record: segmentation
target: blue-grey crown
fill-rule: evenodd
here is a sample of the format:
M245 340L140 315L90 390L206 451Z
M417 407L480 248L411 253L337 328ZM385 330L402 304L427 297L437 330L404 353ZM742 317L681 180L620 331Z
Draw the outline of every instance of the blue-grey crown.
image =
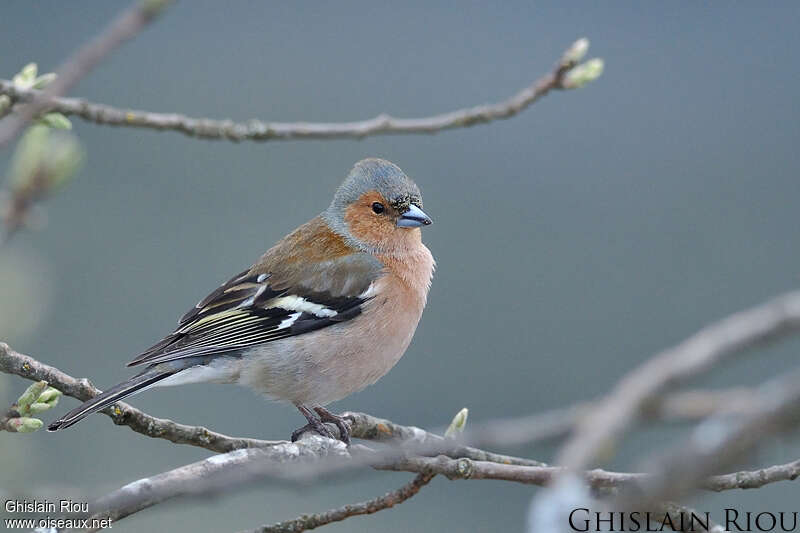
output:
M369 190L376 190L391 203L412 198L421 205L421 192L417 186L399 167L388 161L375 158L370 158L357 162L343 183L336 192L332 202L331 207L343 210Z
M349 232L344 221L344 216L346 208L368 191L376 190L391 204L403 212L411 202L422 208L422 197L419 188L400 168L388 161L376 158L369 158L357 162L344 181L337 190L330 205L322 215L332 230L346 238L354 244L359 244Z

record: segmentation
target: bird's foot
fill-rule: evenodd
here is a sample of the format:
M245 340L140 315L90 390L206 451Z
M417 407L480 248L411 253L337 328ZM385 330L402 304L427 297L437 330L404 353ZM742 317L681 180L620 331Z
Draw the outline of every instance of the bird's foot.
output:
M305 425L304 426L293 431L291 435L291 441L296 442L302 434L308 431L312 431L324 437L330 438L335 440L336 438L330 430L326 427L324 423L319 420L315 420L315 422L310 422Z
M349 424L344 417L332 413L323 407L315 407L314 409L319 416L321 421L333 423L339 430L340 435L339 439L347 445L351 444L350 443L351 429Z
M294 431L291 436L291 441L296 442L302 434L308 431L313 431L322 436L336 440L337 438L325 424L325 422L333 423L339 430L340 435L338 439L348 445L350 444L350 428L343 417L336 415L321 407L315 407L313 411L307 407L299 404L297 407L306 418L308 422L306 425ZM314 412L318 413L315 416Z

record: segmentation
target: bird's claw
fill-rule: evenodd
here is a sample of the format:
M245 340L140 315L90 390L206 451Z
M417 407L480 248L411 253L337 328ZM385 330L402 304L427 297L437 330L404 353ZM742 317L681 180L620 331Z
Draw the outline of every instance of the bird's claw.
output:
M305 406L298 406L298 409L303 413L308 422L306 425L294 431L291 436L291 441L295 442L300 438L302 434L308 431L312 431L322 436L336 440L340 440L349 446L351 432L350 427L345 418L334 414L322 407L314 407L313 412ZM327 422L334 424L339 430L339 435L338 439L330 429L324 424ZM316 417L313 413L316 412Z

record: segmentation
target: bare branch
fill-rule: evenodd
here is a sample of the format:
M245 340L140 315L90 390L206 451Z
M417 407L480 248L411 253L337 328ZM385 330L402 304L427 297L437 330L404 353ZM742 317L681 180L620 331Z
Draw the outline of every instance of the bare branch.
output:
M372 514L404 502L418 493L433 478L435 474L424 473L416 475L414 479L401 487L382 496L366 501L341 507L317 514L306 515L293 519L281 522L268 526L262 526L251 531L250 533L297 533L347 519L353 516Z
M353 437L373 441L388 441L418 446L418 452L444 453L453 457L466 457L474 460L533 466L545 465L538 461L495 453L460 444L468 442L482 446L507 446L565 436L589 411L591 404L587 402L570 408L553 410L547 413L493 421L468 427L460 440L445 440L436 431L429 432L417 427L403 425L362 413L345 413L352 426ZM117 402L113 407L102 411L118 425L126 425L135 431L146 436L165 439L175 443L197 446L219 453L245 448L267 447L283 442L225 436L203 427L180 424L167 419L153 417L123 402ZM715 413L746 413L752 393L749 389L740 388L717 391L689 391L670 395L648 409L647 415L655 419L697 420ZM100 393L86 378L77 379L57 369L11 349L7 344L0 342L0 372L14 374L33 381L45 380L68 396L85 401ZM329 426L332 431L337 431L334 426Z
M231 437L211 431L204 427L183 425L170 420L153 417L123 402L117 402L114 406L102 411L118 425L125 425L137 432L150 437L165 439L178 444L188 444L201 447L220 453L248 447L269 447L281 442ZM66 395L85 401L100 393L87 379L76 379L51 366L42 363L28 356L12 350L7 344L0 342L0 371L36 381L46 381Z
M229 494L231 489L241 490L249 484L266 479L297 483L303 475L319 476L340 473L366 464L359 457L376 458L370 461L372 467L381 470L411 472L423 475L442 475L452 480L481 479L501 480L540 486L547 485L568 470L563 467L511 465L442 456L434 457L386 457L360 446L345 448L343 444L316 436L309 435L297 443L286 443L267 449L245 449L220 455L131 483L101 499L92 508L92 518L100 519L110 517L116 521L141 510L177 497L206 496L210 494ZM799 461L750 472L740 472L708 477L697 484L700 488L716 491L753 488L780 481L796 479ZM650 474L613 472L596 469L581 473L581 478L593 489L614 489L632 486L640 487L656 478ZM641 505L635 509L648 508Z
M479 461L486 461L512 465L535 466L546 466L546 464L532 459L522 458L491 452L473 447L460 444L463 439L446 439L435 432L429 432L414 426L403 426L390 421L362 413L347 412L343 414L351 423L353 437L373 441L385 441L403 445L406 451L426 452L442 454L452 457L461 457ZM480 434L488 434L481 431ZM494 441L499 442L500 438Z
M36 93L28 100L28 104L18 109L11 116L7 117L0 128L0 149L16 137L29 121L51 105L52 99L67 93L74 85L120 45L135 36L162 12L170 0L139 0L115 19L97 36L78 50L56 70L57 78L44 91Z
M53 98L57 93L15 88L10 81L0 79L0 92L19 102L38 102L38 110L57 111L65 115L76 116L97 124L175 131L194 137L217 140L222 139L237 142L245 140L259 141L305 139L360 138L381 134L429 134L450 129L467 127L513 117L551 91L574 87L565 81L569 73L577 64L581 57L568 55L574 44L550 72L509 98L500 102L472 107L421 118L396 118L384 113L369 120L335 123L291 122L270 122L254 119L244 122L189 117L173 113L160 113L118 108L74 98ZM0 135L0 147L3 139Z
M443 475L451 479L492 479L539 485L546 485L566 470L561 467L553 467L537 461L498 454L466 446L418 428L401 425L360 413L346 413L352 423L354 437L405 445L382 454L361 446L344 447L336 441L305 434L298 443L231 438L208 430L152 417L119 402L107 413L117 424L128 425L144 435L230 452L200 462L130 484L104 498L92 510L98 516L107 516L118 519L134 512L176 497L217 491L232 485L239 486L247 482L271 477L295 482L313 476L328 475L363 466L371 466L377 469ZM0 371L35 380L45 380L68 395L84 400L100 392L86 380L77 380L56 369L10 349L7 344L0 343ZM718 392L695 391L664 397L659 416L703 416L726 404L723 414L745 413L743 398L752 398L754 393L747 388ZM717 491L758 487L775 482L795 479L800 472L800 460L759 470L707 477L697 482L700 488ZM588 484L597 489L638 484L653 478L648 474L611 472L597 469L581 474ZM435 457L409 457L407 453L448 453ZM750 417L762 418L762 411L754 415ZM485 428L502 427L490 424ZM536 417L525 417L529 422Z
M19 417L19 414L12 408L7 410L4 414L0 415L0 431L17 432L17 428L13 425L13 420Z
M756 307L732 315L703 329L678 345L660 353L623 378L608 397L578 424L572 437L560 452L558 463L579 470L590 464L601 450L605 449L656 400L672 385L699 375L733 355L753 347L774 341L800 330L800 291L782 295Z
M362 413L345 413L352 426L353 437L367 440L403 443L419 453L431 453L513 465L547 466L540 461L496 453L461 444L459 442L469 442L485 446L511 445L564 436L587 412L589 404L581 404L575 407L557 410L547 413L474 425L475 429L467 429L460 441L446 440L435 432L429 432L417 427L403 425ZM102 412L118 425L124 425L145 436L168 440L177 444L187 444L220 453L246 448L264 448L285 442L233 437L215 432L201 426L190 426L167 419L153 417L123 402L119 402ZM725 391L695 391L675 394L665 398L662 406L654 406L651 412L653 418L699 419L715 412L744 412L751 395L749 389L733 389ZM0 342L0 371L36 381L44 380L68 396L85 401L100 393L86 378L77 379L57 369L11 349L7 344Z
M170 500L179 496L198 495L205 495L222 487L218 480L223 479L228 485L242 479L245 469L255 458L269 466L272 473L283 472L300 462L317 462L326 457L347 457L346 448L342 442L317 437L303 438L301 443L280 443L268 448L238 450L215 456L147 478L135 481L101 498L91 506L92 518L111 518L116 521L148 507Z
M115 424L128 426L133 430L148 437L165 439L174 443L192 445L220 453L247 448L262 448L285 444L285 441L270 441L247 438L237 438L214 432L204 427L184 425L170 420L153 417L123 402L119 402L101 412L112 419ZM495 453L463 445L416 427L402 425L361 413L344 413L351 423L354 438L403 443L433 452L480 460L522 465L539 466L545 464L538 461ZM42 363L31 357L15 351L0 341L0 372L18 375L24 378L37 381L44 380L68 396L85 401L100 393L87 379L77 379L51 366ZM331 425L330 429L335 433L337 429Z
M706 479L701 485L701 489L720 492L735 489L756 489L772 483L783 481L795 481L800 474L800 460L796 460L785 464L776 465L752 471L743 471L722 475L712 476Z

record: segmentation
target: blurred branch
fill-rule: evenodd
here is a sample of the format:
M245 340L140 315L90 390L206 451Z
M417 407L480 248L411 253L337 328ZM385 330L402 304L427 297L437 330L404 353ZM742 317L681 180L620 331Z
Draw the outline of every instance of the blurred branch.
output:
M579 470L583 469L607 449L655 402L659 401L670 387L700 375L738 353L785 337L800 330L800 292L789 292L750 309L739 312L706 327L676 346L661 352L621 379L611 394L581 420L570 439L559 454L558 464Z
M614 505L615 509L644 509L653 502L680 498L697 486L710 487L716 490L726 490L729 479L712 485L705 478L710 474L730 466L771 437L796 430L800 421L800 369L763 384L752 398L752 408L750 413L736 417L724 416L713 417L697 426L685 441L671 452L658 458L649 470L654 473L635 490L622 493ZM735 481L750 489L762 486L771 480L795 479L800 472L798 462L790 463L765 469L756 474L744 474Z
M20 102L32 102L26 109L35 103L39 112L44 109L78 117L99 124L176 131L191 136L207 139L223 139L237 142L245 140L260 141L302 139L359 138L381 134L398 134L435 133L443 130L467 127L513 117L551 91L578 88L597 78L602 73L602 60L595 59L579 64L588 48L588 40L580 39L568 49L552 71L504 101L467 108L422 118L398 118L385 114L367 120L341 123L284 122L267 122L255 119L244 122L189 117L173 113L160 113L118 108L74 98L54 98L58 93L17 88L9 81L0 79L0 93ZM63 78L61 72L53 86ZM4 138L0 134L0 147Z
M414 479L401 487L382 496L370 500L333 509L323 513L306 515L267 526L260 526L249 533L297 533L347 519L353 516L372 514L404 502L418 493L436 475L427 473L417 474Z
M750 489L762 487L772 482L796 479L800 473L800 462L796 461L751 472L741 472L719 476L708 475L728 467L762 443L768 442L776 435L796 430L800 417L800 370L796 370L783 377L766 382L753 395L751 412L737 416L723 415L710 418L699 425L669 453L661 455L648 469L650 473L631 485L621 488L611 500L598 501L582 488L582 474L574 469L564 469L549 489L537 495L533 505L540 513L534 516L531 530L558 533L570 531L564 526L567 509L582 508L597 510L602 513L639 512L663 509L663 502L683 497L696 488L719 491L734 488ZM548 509L555 509L552 515L543 519L541 515L549 513Z
M685 520L685 517L702 516L702 514L691 508L671 502L664 502L658 511L669 516L669 522L665 525L664 523L657 525L663 529L663 526L669 524L677 527L672 530L687 533L723 533L727 530L710 520L706 524L699 521L689 520ZM659 531L653 528L652 531Z
M12 141L30 121L51 105L53 99L64 94L121 44L135 36L161 13L170 0L139 0L115 19L97 36L78 50L56 70L57 78L43 91L34 91L27 100L27 104L17 109L0 124L0 148Z

